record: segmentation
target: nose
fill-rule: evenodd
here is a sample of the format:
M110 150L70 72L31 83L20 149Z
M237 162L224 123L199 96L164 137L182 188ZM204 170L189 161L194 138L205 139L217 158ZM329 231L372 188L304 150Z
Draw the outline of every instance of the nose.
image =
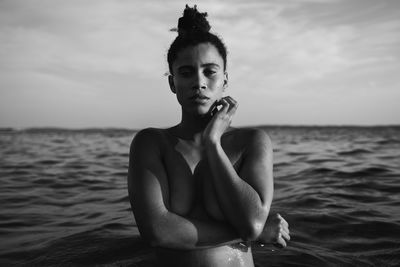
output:
M206 77L204 77L204 74L200 72L198 72L194 79L192 88L196 90L202 89L203 90L207 88Z

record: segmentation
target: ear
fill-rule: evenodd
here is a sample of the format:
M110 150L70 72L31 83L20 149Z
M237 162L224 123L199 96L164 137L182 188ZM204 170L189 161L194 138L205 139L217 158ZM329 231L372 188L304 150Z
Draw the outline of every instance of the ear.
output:
M223 87L223 91L225 91L228 86L228 73L226 72L224 72L224 80Z
M170 85L170 89L175 95L176 93L176 91L173 79L173 77L174 76L170 75L168 77L169 87Z

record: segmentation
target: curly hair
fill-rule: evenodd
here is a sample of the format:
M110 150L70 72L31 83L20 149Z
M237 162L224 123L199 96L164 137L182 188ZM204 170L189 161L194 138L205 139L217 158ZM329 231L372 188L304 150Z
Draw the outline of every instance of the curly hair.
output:
M209 23L206 18L207 14L206 12L202 13L199 12L196 5L192 8L186 5L183 15L178 21L178 27L170 30L173 31L177 31L178 35L172 43L168 51L167 58L170 73L172 74L172 64L176 59L180 51L190 46L195 46L202 43L210 43L216 47L223 60L224 64L224 70L226 70L227 60L227 51L226 47L222 41L218 36L214 34L209 32L211 28Z

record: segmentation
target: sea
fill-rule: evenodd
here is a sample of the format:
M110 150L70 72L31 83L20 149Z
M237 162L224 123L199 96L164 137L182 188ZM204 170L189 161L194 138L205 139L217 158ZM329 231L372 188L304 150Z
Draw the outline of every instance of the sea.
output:
M154 255L152 250L140 237L129 202L127 187L127 173L130 142L137 131L129 129L86 129L31 128L27 129L0 129L0 266L153 266ZM341 126L318 127L282 126L256 126L267 132L273 141L275 193L271 212L279 212L290 224L291 240L286 248L278 249L271 245L252 244L255 266L400 266L400 126L359 127Z

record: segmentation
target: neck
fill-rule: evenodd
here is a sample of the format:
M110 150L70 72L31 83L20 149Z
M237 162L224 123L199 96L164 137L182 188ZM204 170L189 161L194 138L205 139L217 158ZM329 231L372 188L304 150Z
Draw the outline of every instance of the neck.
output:
M181 121L176 127L176 132L178 136L184 139L191 140L198 142L201 142L202 133L207 126L212 117L210 115L198 116L188 113L182 110L182 114Z

